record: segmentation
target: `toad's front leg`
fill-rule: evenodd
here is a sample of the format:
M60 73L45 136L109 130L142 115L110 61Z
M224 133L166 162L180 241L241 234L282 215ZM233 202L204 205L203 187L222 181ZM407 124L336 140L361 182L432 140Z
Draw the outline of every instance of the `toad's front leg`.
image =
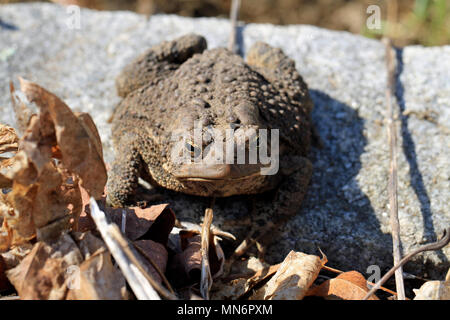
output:
M107 204L116 207L122 207L130 201L135 194L138 186L138 178L139 178L142 166L142 160L137 147L137 141L128 135L122 137L119 142L114 161L111 169L108 173L107 192Z

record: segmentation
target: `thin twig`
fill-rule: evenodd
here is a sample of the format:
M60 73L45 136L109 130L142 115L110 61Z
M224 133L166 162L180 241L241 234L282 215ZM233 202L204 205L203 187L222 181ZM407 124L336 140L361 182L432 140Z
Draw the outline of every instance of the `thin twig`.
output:
M202 226L201 239L201 271L200 292L202 296L205 300L209 300L209 291L212 285L212 278L210 268L208 250L209 252L210 239L211 231L210 233L213 216L213 212L212 208L206 208L205 213L204 221Z
M395 93L395 54L390 39L384 37L383 41L386 47L387 81L386 97L388 117L388 134L390 158L390 165L388 187L390 210L390 221L393 243L393 255L394 265L398 264L402 257L401 251L400 228L398 216L398 205L397 182L397 138L396 127L394 119L394 112L392 104L393 97ZM396 286L396 290L398 294L398 300L405 300L405 294L403 274L401 266L395 273Z
M237 52L236 40L237 34L237 23L238 15L240 7L240 0L233 0L231 6L230 15L231 29L229 38L228 47L229 50L235 53Z
M450 243L450 227L443 231L445 232L441 240L423 246L413 251L407 255L397 264L388 271L375 285L367 294L362 300L367 300L373 294L392 276L397 269L401 267L407 262L414 256L419 253L426 251L431 251L438 250L444 247Z

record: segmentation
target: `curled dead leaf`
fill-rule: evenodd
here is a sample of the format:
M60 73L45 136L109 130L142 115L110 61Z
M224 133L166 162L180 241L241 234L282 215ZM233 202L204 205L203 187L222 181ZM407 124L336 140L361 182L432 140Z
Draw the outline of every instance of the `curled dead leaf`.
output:
M153 262L162 274L165 274L168 258L168 253L165 247L161 244L157 242L150 240L140 240L133 242L137 250L143 257L142 261L143 261L147 269L150 274L157 282L162 283L162 279L158 271L154 268L152 264L149 260Z
M291 251L280 265L274 276L249 299L252 300L258 300L262 299L267 300L301 300L306 294L309 288L317 277L322 267L326 261L326 258L321 259L317 256Z
M13 128L6 125L0 124L0 154L8 152L18 152L18 142L19 140L15 131ZM11 158L7 158L0 157L0 188L10 188L12 185L12 180L5 175L5 173L12 164Z
M15 115L16 120L16 124L18 128L20 134L23 134L27 128L30 120L32 116L37 114L37 110L34 108L30 108L33 106L27 104L20 96L22 92L16 92L14 85L12 81L10 81L10 94L12 105Z
M12 244L19 244L29 240L35 236L38 231L39 239L58 237L61 232L69 228L69 220L72 215L77 216L81 211L81 197L78 188L77 180L69 176L67 171L56 166L52 161L45 163L41 169L41 173L33 183L27 180L35 173L33 165L28 161L25 153L21 151L15 157L22 157L22 161L16 161L17 165L22 165L25 167L12 169L13 186L11 191L6 195L6 205L10 208L8 212L4 211L2 214L6 221L9 228L13 233L13 239ZM22 180L25 184L21 184Z
M174 226L176 218L174 213L168 204L164 204L154 205L147 208L134 207L120 208L105 207L106 205L105 196L98 202L103 206L103 210L108 219L121 227L124 214L125 216L125 236L132 241L140 239L152 240L166 246L170 233ZM89 214L90 210L89 205L89 195L83 187L80 187L83 205L82 206L83 210L79 218L77 231L95 230L96 226Z
M95 254L80 264L79 269L79 279L76 287L71 288L68 292L66 299L69 300L122 300L127 296L125 279L119 270L113 266L109 252L101 252Z
M0 154L8 152L16 152L18 149L18 142L19 140L14 128L10 127L6 125L0 124Z
M0 292L1 292L8 289L10 286L10 284L6 276L6 264L4 261L3 257L0 255Z
M413 289L415 296L414 300L450 300L450 269L449 269L446 276L445 281L437 281L437 280L425 282L419 289Z
M80 177L82 186L95 198L98 199L102 196L107 177L106 169L103 160L100 145L99 137L91 118L85 114L76 116L66 104L55 95L36 84L20 78L21 89L24 93L29 101L34 103L40 108L40 137L49 137L50 147L57 145L61 153L61 159L63 166ZM53 135L54 131L54 141L52 141Z
M168 271L173 277L177 283L174 285L179 286L200 282L202 262L201 251L201 237L196 230L184 230L179 229L172 231L170 242L176 242L176 238L180 243L172 247L179 250L174 256L173 261ZM209 261L211 274L213 278L216 278L222 274L225 257L222 249L218 241L219 239L211 233L209 242L210 244L208 252Z
M369 291L366 280L362 274L356 271L349 271L338 275L337 277L326 281L320 285L309 290L307 294L309 296L317 296L322 297L328 300L334 300L338 299L345 300L362 300ZM374 294L369 300L379 300Z
M12 129L2 126L0 136L3 145L18 144L20 150L12 158L0 162L0 186L11 188L7 195L0 199L0 214L3 223L0 232L0 249L5 250L12 245L17 245L28 241L37 235L39 240L57 238L62 231L69 229L71 217L76 223L82 210L82 202L79 184L83 185L89 193L98 198L103 192L106 182L106 170L102 157L101 141L95 125L89 115L82 113L74 114L66 104L53 94L31 82L20 79L21 89L26 99L15 93L13 85L11 83L11 94L13 105L18 117L18 121L27 124L23 137L19 141ZM39 114L32 113L29 103L35 103L40 110Z
M12 181L9 179L4 175L0 172L0 189L5 188L10 188L12 185ZM1 166L1 163L0 165ZM0 169L1 171L1 168Z
M262 287L276 272L281 264L270 266L255 257L251 257L248 259L237 261L233 264L232 269L233 275L226 277L214 282L211 294L211 299L216 300L220 300L224 299L229 300L245 300L253 294L255 289Z
M234 279L226 283L218 282L214 282L213 285L211 295L211 300L234 300L244 295L246 291L246 287L247 279L243 278L237 278L239 279Z
M122 223L122 214L124 209L126 213L126 220L125 235L131 240L135 240L143 238L157 242L166 245L168 240L169 235L175 223L175 213L169 208L169 204L161 204L159 205L154 205L147 208L132 207L128 208L105 208L105 213L120 227Z
M6 266L6 271L15 267L30 253L34 246L30 243L25 243L21 245L15 246L8 251L0 254L4 261Z
M80 264L78 269L74 267L74 272L71 279L73 281L70 285L66 299L71 300L120 300L127 297L126 286L125 280L122 274L112 263L111 256L103 241L93 235L89 232L83 233L73 233L72 236L77 244L80 251L85 260Z
M83 258L76 245L69 235L66 234L57 241L51 245L41 242L37 242L28 256L22 260L18 266L6 272L8 278L15 288L22 300L49 299L65 299L67 292L70 273L66 270L71 266L77 266L82 262Z

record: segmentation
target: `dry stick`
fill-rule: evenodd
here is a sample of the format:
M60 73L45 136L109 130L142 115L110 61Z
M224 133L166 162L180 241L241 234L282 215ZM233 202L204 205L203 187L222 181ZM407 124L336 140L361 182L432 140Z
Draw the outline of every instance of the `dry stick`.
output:
M444 247L450 243L450 228L444 229L444 234L441 240L423 246L413 251L400 260L400 262L390 269L376 284L367 294L362 300L366 300L388 280L398 268L402 267L405 263L409 261L412 257L421 252L438 250Z
M390 158L390 169L389 174L388 189L390 209L390 221L393 243L393 255L394 265L398 264L402 256L401 251L400 228L398 214L397 176L397 138L396 127L394 119L394 112L392 103L395 87L395 60L394 51L390 39L384 37L383 41L386 47L387 81L386 97L388 112L388 134ZM395 272L396 290L398 294L398 300L405 300L405 293L402 267Z
M231 30L229 38L228 47L228 49L234 53L236 53L237 49L236 44L236 39L237 27L236 29L237 23L238 15L240 7L240 0L233 0L232 3L230 12Z
M210 242L209 244L211 226L213 217L213 212L212 208L207 208L205 211L204 221L202 226L201 239L201 259L202 257L201 270L200 293L205 300L209 300L209 291L212 285L212 279L209 262L209 256L208 254Z

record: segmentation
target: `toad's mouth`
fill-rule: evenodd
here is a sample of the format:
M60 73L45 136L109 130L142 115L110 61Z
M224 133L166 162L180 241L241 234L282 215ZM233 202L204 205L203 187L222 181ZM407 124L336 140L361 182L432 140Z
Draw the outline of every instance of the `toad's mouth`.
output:
M237 180L242 180L261 175L260 172L262 165L258 164L254 164L250 165L246 164L238 165L240 164L217 164L207 165L199 163L195 163L191 164L187 164L183 165L173 173L175 177L180 180L205 182Z

